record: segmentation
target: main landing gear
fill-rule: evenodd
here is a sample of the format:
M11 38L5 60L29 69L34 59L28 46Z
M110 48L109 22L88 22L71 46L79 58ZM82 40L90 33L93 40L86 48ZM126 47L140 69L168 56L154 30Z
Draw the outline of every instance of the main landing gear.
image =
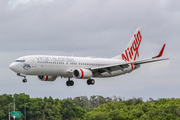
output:
M70 80L70 78L68 78L68 81L66 83L67 86L73 86L74 85L74 81ZM95 84L95 80L93 79L88 79L87 82L88 85L94 85Z
M88 79L87 82L88 85L94 85L95 84L95 80L93 79Z
M70 78L68 78L68 81L66 83L67 86L73 86L74 85L74 81L70 80Z

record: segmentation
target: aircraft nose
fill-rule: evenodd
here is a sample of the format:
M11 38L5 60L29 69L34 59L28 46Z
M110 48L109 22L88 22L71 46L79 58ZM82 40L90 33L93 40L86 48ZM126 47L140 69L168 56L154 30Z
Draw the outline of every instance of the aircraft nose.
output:
M14 63L14 62L10 64L9 67L12 71L17 72L18 71L18 67L17 63Z

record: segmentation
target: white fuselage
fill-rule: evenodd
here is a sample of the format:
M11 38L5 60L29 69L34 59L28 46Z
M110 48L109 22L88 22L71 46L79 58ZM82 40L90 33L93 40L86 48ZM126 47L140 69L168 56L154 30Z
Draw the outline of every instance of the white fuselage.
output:
M26 75L34 75L38 76L39 80L44 81L55 81L58 76L68 78L68 80L66 83L67 86L73 86L75 81L71 80L71 78L82 79L87 79L87 84L90 85L94 85L95 81L93 78L97 77L101 78L108 77L112 77L132 72L134 70L140 67L141 64L149 63L154 62L165 60L169 59L168 58L162 59L156 59L162 56L164 49L166 44L164 44L159 54L156 56L150 58L138 60L139 56L139 47L141 43L142 39L142 27L138 27L134 33L123 53L112 58L100 58L84 57L62 56L37 55L25 56L19 58L14 62L10 64L9 68L15 72L16 72L18 76L24 77L23 82L27 82Z
M30 56L24 56L19 58L14 62L10 65L10 67L14 72L26 75L45 75L52 76L71 77L69 78L73 77L72 74L69 74L74 70L72 69L81 68L88 69L98 67L111 65L116 64L124 63L124 61L119 59L98 58L84 57L79 57L59 56L54 56L36 55L32 55ZM131 66L128 67L123 70L125 71L119 70L114 71L110 74L107 72L101 73L103 74L96 76L92 76L95 77L111 77L127 73L131 72L133 70ZM139 66L136 66L136 68L139 68Z

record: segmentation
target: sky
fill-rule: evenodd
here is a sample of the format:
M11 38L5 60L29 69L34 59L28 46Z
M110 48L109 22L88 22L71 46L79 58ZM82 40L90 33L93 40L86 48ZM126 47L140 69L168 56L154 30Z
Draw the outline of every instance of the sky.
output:
M125 0L127 1L119 0L0 0L0 74L0 94L15 94L24 93L30 95L30 97L50 97L62 99L71 98L82 96L100 95L106 97L118 96L126 99L137 98L141 97L144 101L150 98L156 99L163 98L179 98L180 94L180 82L179 78L180 70L180 66L179 62L180 58L179 51L180 39L179 35L180 31L180 6L179 8L180 1L176 0ZM37 76L27 76L28 82L24 84L22 81L23 78L18 76L14 72L9 69L9 65L14 62L16 58L27 55L36 55L40 54L45 55L74 56L80 56L84 57L91 56L110 58L121 54L127 45L135 30L138 26L143 26L143 36L140 48L140 59L148 58L157 55L161 49L164 43L166 43L166 47L162 58L171 58L168 60L154 63L144 64L138 69L129 74L110 78L95 78L95 85L88 86L85 79L73 79L75 83L73 87L66 86L67 79L58 77L55 82L45 82L38 80Z

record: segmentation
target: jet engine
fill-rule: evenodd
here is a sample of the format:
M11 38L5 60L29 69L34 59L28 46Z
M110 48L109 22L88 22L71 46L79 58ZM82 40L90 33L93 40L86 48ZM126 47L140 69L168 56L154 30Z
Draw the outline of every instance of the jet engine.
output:
M58 77L56 76L46 76L40 75L38 76L39 80L44 81L56 81L54 80Z
M78 68L79 69L74 69L73 72L73 77L77 78L78 79L87 79L92 77L92 72L90 70L86 69Z

